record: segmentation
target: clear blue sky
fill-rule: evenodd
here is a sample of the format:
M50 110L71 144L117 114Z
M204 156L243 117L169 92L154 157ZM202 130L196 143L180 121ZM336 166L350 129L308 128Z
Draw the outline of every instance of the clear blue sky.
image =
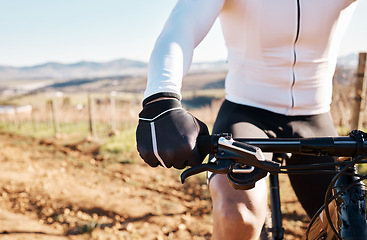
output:
M127 58L136 60L147 61L155 41L166 19L177 0L10 0L0 0L0 65L17 66L26 66L53 61L65 63L71 63L83 60L88 61L107 61L122 58ZM351 52L367 51L367 0L359 0L359 6L356 11L341 48L340 55L345 55ZM195 52L194 61L203 61L225 59L226 53L218 24L215 24L212 30Z

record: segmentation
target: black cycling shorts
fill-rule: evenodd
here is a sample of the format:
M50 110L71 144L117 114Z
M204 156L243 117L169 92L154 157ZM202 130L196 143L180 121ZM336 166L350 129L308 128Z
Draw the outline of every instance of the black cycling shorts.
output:
M254 138L258 137L279 138L319 137L334 136L338 136L329 112L324 114L305 116L288 116L253 107L233 103L225 99L220 109L213 128L213 133L231 133L234 138ZM333 176L329 174L311 175L289 175L290 182L299 200L309 216L312 217L323 204L325 192ZM333 162L335 158L326 156L313 156L297 155L293 154L290 160L286 160L288 165L298 165L314 163L318 163ZM329 170L335 170L331 166Z

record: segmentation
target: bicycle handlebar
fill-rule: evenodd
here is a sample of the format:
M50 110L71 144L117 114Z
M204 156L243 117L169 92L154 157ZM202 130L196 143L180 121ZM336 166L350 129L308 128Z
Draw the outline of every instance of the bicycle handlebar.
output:
M283 153L303 154L314 155L322 155L351 157L356 155L367 154L367 142L364 141L365 134L361 132L363 135L361 140L362 144L353 136L331 137L301 138L276 138L272 139L258 138L237 138L233 139L233 145L240 145L244 142L248 146L255 146L261 149L262 152ZM219 145L218 141L220 137L225 137L229 138L230 134L213 134L215 135L201 136L197 139L197 145L199 150L203 155L210 154L215 154Z
M202 155L212 154L216 157L217 161L213 163L202 164L185 170L181 175L181 181L184 182L187 177L205 171L211 171L215 173L228 174L232 172L234 164L238 163L259 168L269 172L280 172L280 164L264 158L263 152L300 154L313 155L319 156L323 155L343 157L353 157L367 153L367 143L365 140L367 137L366 133L358 130L352 130L348 136L336 137L295 138L277 138L273 139L257 138L239 138L233 139L230 134L217 134L197 137L197 147ZM263 177L265 173L261 173Z

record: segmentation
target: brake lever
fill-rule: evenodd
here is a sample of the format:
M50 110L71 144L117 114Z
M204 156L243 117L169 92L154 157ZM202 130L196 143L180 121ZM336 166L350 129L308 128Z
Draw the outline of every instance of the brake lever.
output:
M233 161L226 159L218 159L218 160L214 162L210 162L206 164L202 164L186 169L181 175L181 182L184 183L185 179L193 175L203 172L208 171L219 174L227 174L229 170L233 163Z
M217 159L221 158L225 158L232 159L232 161L243 164L260 168L270 172L278 172L279 170L280 164L272 161L266 160L260 148L241 142L235 141L231 138L226 138L222 137L218 139L219 145Z

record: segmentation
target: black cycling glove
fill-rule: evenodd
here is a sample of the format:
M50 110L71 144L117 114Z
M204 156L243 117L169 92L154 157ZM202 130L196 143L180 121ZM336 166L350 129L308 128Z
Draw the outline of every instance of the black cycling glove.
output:
M180 100L173 98L161 100L145 105L139 116L139 122L136 133L137 147L140 155L146 163L153 167L160 165L168 168L173 167L181 170L187 166L194 166L200 164L205 157L199 153L196 144L196 140L199 135L209 135L207 126L202 122L183 109Z

